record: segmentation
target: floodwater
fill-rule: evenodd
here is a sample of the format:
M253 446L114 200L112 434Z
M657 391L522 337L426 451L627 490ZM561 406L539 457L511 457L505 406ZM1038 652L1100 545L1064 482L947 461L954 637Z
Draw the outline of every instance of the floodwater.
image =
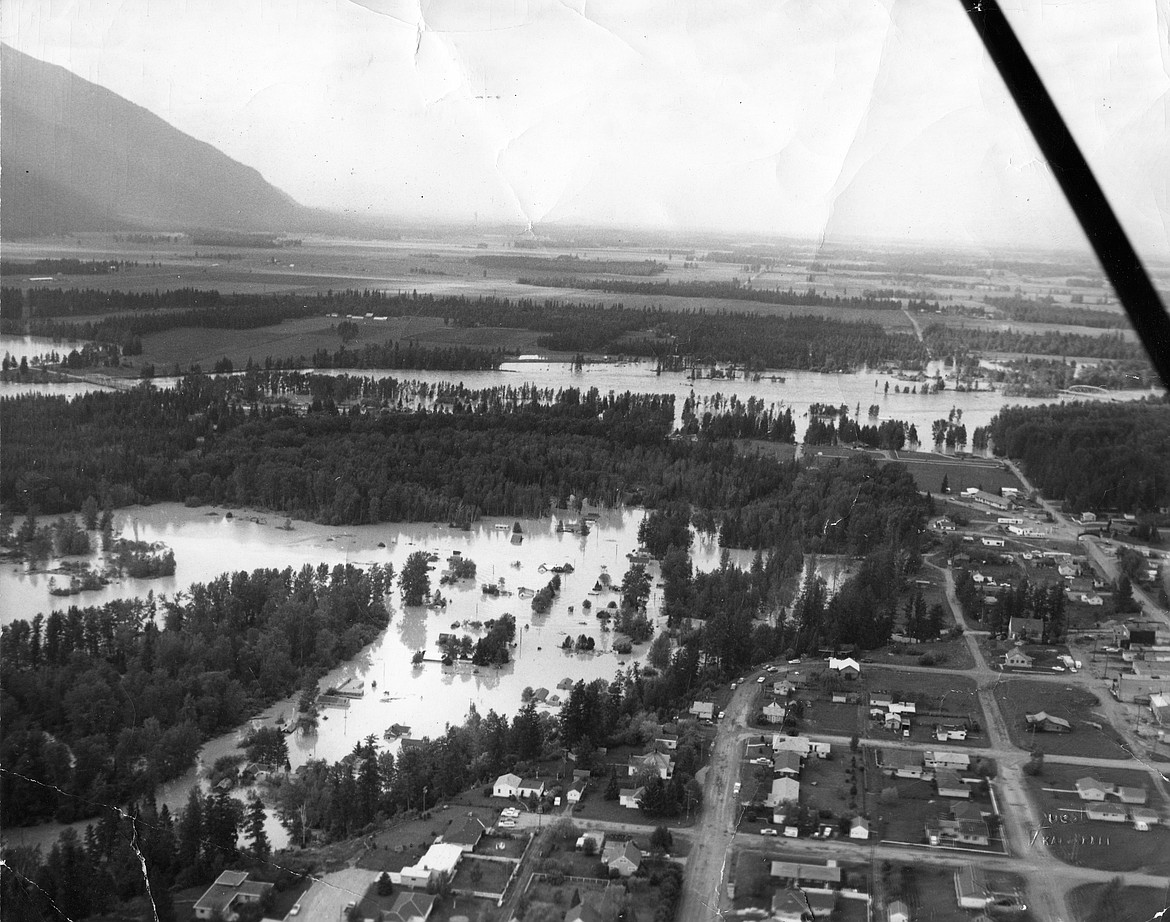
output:
M629 564L626 555L638 546L637 531L644 514L640 509L599 510L587 536L557 531L558 522L578 522L578 516L564 513L538 520L522 519L523 542L512 543L513 519L483 520L466 531L430 524L330 527L295 521L287 531L285 518L237 510L228 518L225 510L190 509L176 503L126 509L116 514L116 530L126 537L167 544L176 554L176 575L154 580L127 579L94 592L63 598L49 596L49 574L27 574L22 565L5 564L0 572L3 621L75 605L95 605L111 599L143 596L150 590L170 596L194 582L204 582L231 570L341 563L393 565L397 573L411 551L424 550L438 555L431 583L449 601L445 609L403 608L396 590L388 599L392 622L378 640L325 678L322 688L349 677L365 683L365 694L346 709L324 708L316 734L289 736L290 760L294 768L312 758L340 759L371 733L384 746L383 732L393 723L410 726L410 736L438 735L449 724L461 724L472 704L484 715L490 709L511 715L519 708L524 687L547 688L550 696L566 694L556 686L564 679L612 679L618 668L644 659L648 644L638 645L629 656L612 652L613 633L605 632L594 613L619 599L618 591L594 593L594 584L604 572L618 585ZM413 667L410 658L420 648L435 656L440 632L479 637L485 632L462 622L485 621L510 612L518 621L514 661L504 668L445 667L436 661ZM575 572L561 575L562 591L547 614L535 615L522 589L539 590L554 577L549 567L570 563ZM477 579L440 588L438 577L455 551L477 563ZM697 536L692 553L696 569L709 570L719 565L721 552L714 536ZM236 748L236 732L209 741L200 755L200 770ZM180 806L200 772L195 769L160 792L160 802ZM257 715L257 726L296 716L291 697ZM597 648L590 654L566 653L560 648L565 636L593 636ZM662 626L656 564L648 565L655 580L648 611L657 628ZM730 563L749 566L752 553L730 551ZM497 583L505 594L490 596L482 593L482 583ZM283 842L283 831L272 828L269 835Z

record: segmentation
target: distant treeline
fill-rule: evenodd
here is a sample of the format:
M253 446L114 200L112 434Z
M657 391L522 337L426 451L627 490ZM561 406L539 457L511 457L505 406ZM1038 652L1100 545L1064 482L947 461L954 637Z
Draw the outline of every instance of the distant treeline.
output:
M471 370L495 370L510 356L502 350L480 349L464 346L431 347L421 346L412 341L406 343L390 340L381 344L367 344L357 349L342 347L334 352L319 348L308 361L311 366L320 369L334 368L343 369L409 369L466 371Z
M81 260L73 258L45 258L25 261L9 260L0 260L0 276L43 275L100 275L116 273L126 268L136 267L139 263L123 260Z
M5 702L0 758L6 767L44 783L35 785L7 772L0 780L0 819L7 828L54 818L63 823L95 814L102 803L121 803L151 793L156 785L187 771L202 740L233 726L348 659L376 637L390 620L382 598L390 588L391 570L375 565L368 569L322 565L316 568L242 571L196 585L172 601L123 600L13 621L0 631L0 682Z
M1114 509L1133 512L1155 510L1170 504L1170 406L1163 402L1146 401L1126 403L1085 402L1025 408L1006 407L993 419L990 428L996 454L1020 459L1026 474L1045 495L1062 499L1071 511Z
M472 263L493 268L529 271L544 271L641 276L657 275L665 270L665 264L651 260L582 259L576 256L564 255L553 257L496 254L473 257Z
M1145 357L1145 353L1140 343L1128 341L1118 333L1097 336L1054 331L1031 333L1013 330L979 329L932 324L923 331L924 340L935 355L943 355L985 352L1014 352L1030 354L1077 356L1110 359L1133 359Z
M794 289L762 288L744 284L738 281L675 281L645 282L610 279L585 279L563 277L551 279L531 278L518 278L520 284L655 296L736 300L781 305L843 307L872 310L899 310L903 307L899 300L866 292L863 296L844 297L820 294L813 290L798 292ZM939 305L911 298L909 304L910 309L934 311Z
M1088 327L1126 329L1129 325L1124 314L1112 311L1092 309L1081 306L1058 303L1050 297L1038 299L1019 297L1001 297L989 296L984 299L986 304L996 308L1013 321L1081 326Z
M27 303L33 323L48 318L102 315L114 313L138 313L150 311L214 307L225 302L218 291L197 289L188 287L150 292L130 292L89 289L32 288L23 292L17 288L0 288L0 318L8 320L19 316L23 299ZM58 338L98 338L91 336L81 336L74 332L74 325L66 325L68 335ZM35 335L42 335L39 329Z
M507 299L348 291L311 296L269 295L227 295L189 290L185 294L131 295L73 290L43 296L52 316L110 312L120 303L137 312L85 323L33 319L27 333L63 339L92 339L120 343L177 326L247 329L276 324L282 320L333 313L440 317L457 326L521 328L541 333L537 344L546 349L576 353L609 352L652 357L686 354L705 362L733 362L757 369L841 370L862 365L923 363L928 357L924 346L908 333L890 333L876 323L853 323L812 316L777 317L723 310L673 311L655 307L631 308L550 300ZM5 289L4 298L14 318L19 290ZM27 330L16 319L5 319L1 328L16 334ZM193 299L192 305L180 305L183 298ZM154 312L152 307L180 308Z

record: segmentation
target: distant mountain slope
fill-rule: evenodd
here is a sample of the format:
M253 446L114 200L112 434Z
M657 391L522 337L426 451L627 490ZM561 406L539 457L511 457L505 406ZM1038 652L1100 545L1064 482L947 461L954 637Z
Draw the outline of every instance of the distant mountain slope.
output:
M224 229L279 231L308 229L324 218L266 182L259 173L178 130L145 109L58 66L40 61L0 44L0 231L7 238L96 230L145 229L173 230Z

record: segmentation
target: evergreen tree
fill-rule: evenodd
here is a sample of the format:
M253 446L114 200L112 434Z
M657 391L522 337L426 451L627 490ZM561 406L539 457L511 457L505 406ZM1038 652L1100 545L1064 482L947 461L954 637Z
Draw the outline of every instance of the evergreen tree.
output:
M259 859L264 860L269 857L271 850L265 827L267 816L263 803L258 797L253 796L249 800L247 808L247 835L254 856Z
M399 583L403 599L403 604L407 606L415 606L422 605L430 591L430 582L428 572L428 554L424 551L415 551L409 555L399 576Z

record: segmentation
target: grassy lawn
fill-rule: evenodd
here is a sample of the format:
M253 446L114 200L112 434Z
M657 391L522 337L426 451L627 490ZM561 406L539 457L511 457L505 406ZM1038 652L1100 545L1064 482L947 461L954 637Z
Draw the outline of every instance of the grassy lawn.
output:
M820 734L846 736L852 736L861 732L863 724L863 709L861 705L834 703L824 698L814 700L806 699L804 714L799 728L803 734ZM864 688L854 690L864 696Z
M1070 864L1112 871L1143 871L1147 873L1170 875L1170 828L1160 824L1147 832L1139 832L1129 823L1115 823L1088 819L1082 812L1083 804L1075 792L1076 778L1092 776L1103 782L1146 788L1149 798L1146 805L1160 814L1164 812L1165 803L1145 772L1131 769L1096 769L1047 763L1039 776L1025 776L1030 795L1034 798L1045 823L1045 842L1056 856ZM1117 803L1116 798L1107 797L1107 801Z
M951 494L959 494L967 487L979 487L992 493L1003 487L1023 488L1014 474L1001 466L1000 462L989 459L959 459L921 452L898 451L896 455L897 462L903 464L914 479L918 489L936 495L940 493L943 477L947 478Z
M1078 685L1068 685L1057 682L1036 682L1023 679L1001 681L995 688L995 696L1008 728L1013 744L1027 751L1039 746L1046 754L1092 757L1125 760L1131 757L1117 733L1095 709L1099 703L1097 696ZM1073 728L1071 733L1034 733L1029 731L1024 718L1024 714L1042 711L1070 721Z
M880 665L934 666L949 671L974 669L975 663L967 644L960 636L936 641L914 644L891 644L869 652L866 657Z
M600 792L595 792L585 797L574 809L573 818L574 822L586 828L589 820L645 825L648 831L664 823L672 828L689 826L693 823L694 817L688 820L685 814L667 820L645 817L640 810L622 807L618 800L606 801Z
M852 764L853 755L847 748L834 753L834 758L822 760L814 757L807 759L801 777L800 801L815 811L829 811L834 821L844 815L858 815L866 812L866 794L860 770L863 759L861 753L856 756L858 769L856 775L857 795L853 796L850 792L855 782Z
M514 862L487 861L468 855L459 864L452 885L454 889L473 890L491 893L502 893L515 866Z
M1147 887L1121 887L1103 901L1103 895L1108 885L1099 883L1082 885L1071 892L1069 902L1079 922L1094 922L1106 918L1114 922L1147 922L1155 918L1155 914L1167 906L1166 890Z

